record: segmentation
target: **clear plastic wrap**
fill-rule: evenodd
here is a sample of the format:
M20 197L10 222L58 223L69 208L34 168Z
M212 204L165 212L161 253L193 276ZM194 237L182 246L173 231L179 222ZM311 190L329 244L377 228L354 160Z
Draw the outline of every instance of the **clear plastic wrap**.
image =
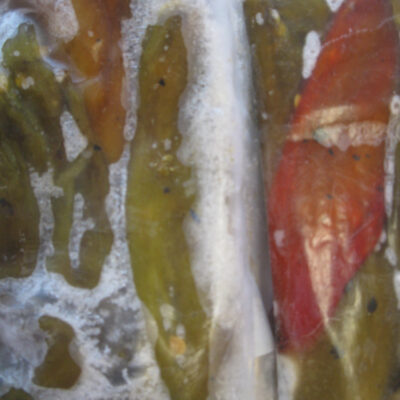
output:
M311 400L316 399L396 399L399 386L398 233L397 219L398 199L397 153L398 125L399 32L396 22L399 3L381 0L346 0L341 2L309 1L270 1L246 0L245 7L250 41L252 45L260 126L264 133L264 171L268 216L270 256L274 287L279 399Z
M399 168L399 23L399 0L12 0L0 2L0 399L170 400L395 400L399 398L400 367L399 324L400 275L398 270ZM275 323L275 336L270 333L268 317Z
M263 300L259 288L266 283L266 228L260 170L260 155L251 108L251 62L241 1L81 0L11 0L0 4L0 224L0 399L30 399L141 400L264 399L273 397L273 343L264 307L271 299L269 292Z

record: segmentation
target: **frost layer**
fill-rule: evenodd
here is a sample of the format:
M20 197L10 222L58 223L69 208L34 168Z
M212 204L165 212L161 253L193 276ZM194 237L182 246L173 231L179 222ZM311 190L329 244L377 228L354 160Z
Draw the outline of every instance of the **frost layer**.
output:
M185 40L189 55L190 80L181 104L180 129L184 138L179 154L182 161L194 169L199 194L195 208L196 218L188 216L185 227L192 250L193 272L198 286L204 295L204 307L212 318L210 368L215 379L209 383L210 399L269 399L272 392L271 379L272 341L257 286L257 279L264 267L266 239L263 235L263 206L257 141L251 114L250 59L241 0L138 0L131 3L133 19L123 23L123 51L128 74L126 79L128 120L124 134L128 140L132 138L136 126L135 113L139 100L137 96L137 76L142 40L147 27L171 15L179 13L183 16ZM121 160L110 167L110 192L107 199L107 211L114 235L113 247L104 265L99 285L91 290L72 288L59 274L48 273L45 267L47 254L52 251L51 234L54 224L49 198L52 191L36 189L42 215L41 247L36 270L31 277L19 281L10 279L0 281L0 291L10 300L1 304L0 317L0 336L3 340L5 352L12 355L3 392L10 386L21 388L43 400L64 399L108 400L131 399L168 399L167 392L160 378L149 337L151 324L134 288L126 239L125 202L129 154L128 145ZM43 315L54 316L70 324L76 335L73 345L82 370L79 382L69 391L41 388L30 383L35 368L42 362L46 352L45 339L36 322ZM71 17L66 8L56 6L54 2L55 21ZM29 310L30 323L23 325L25 315L15 313L19 309ZM11 332L19 330L19 335L5 335L5 326ZM122 359L116 354L126 351L130 357ZM70 33L60 32L64 39ZM12 350L19 347L21 354Z

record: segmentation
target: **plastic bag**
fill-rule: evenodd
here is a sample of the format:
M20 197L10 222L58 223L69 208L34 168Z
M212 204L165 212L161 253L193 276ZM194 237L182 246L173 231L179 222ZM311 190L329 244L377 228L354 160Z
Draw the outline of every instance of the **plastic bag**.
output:
M398 327L397 198L396 152L398 136L398 109L399 99L397 95L399 46L395 11L399 2L381 1L305 2L249 1L245 2L249 35L252 46L259 101L259 121L264 133L264 164L269 230L270 257L274 284L278 353L278 399L370 399L397 398L399 357Z
M1 256L0 273L0 398L113 400L124 399L256 399L272 396L273 345L258 284L264 280L265 248L265 220L260 181L259 150L251 115L250 58L241 1L175 1L75 0L34 0L23 2L10 1L0 5L0 37L2 60L0 71L0 124Z

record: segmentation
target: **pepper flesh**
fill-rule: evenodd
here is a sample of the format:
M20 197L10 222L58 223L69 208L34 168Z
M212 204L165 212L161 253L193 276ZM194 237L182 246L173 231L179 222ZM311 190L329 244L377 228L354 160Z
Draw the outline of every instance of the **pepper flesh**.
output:
M389 2L377 0L368 1L345 1L338 12L328 33L312 75L304 86L300 101L292 119L291 128L269 195L268 209L272 272L278 308L279 340L282 349L304 349L313 343L336 309L345 287L378 242L384 222L384 207L383 188L384 134L389 115L388 104L394 85L398 40Z
M127 233L134 280L138 295L157 326L154 348L161 375L169 391L171 400L204 400L208 397L209 361L209 337L210 321L202 305L191 268L190 246L185 236L184 223L193 211L196 190L191 169L179 160L178 152L183 137L178 127L179 101L186 87L188 76L187 53L181 28L181 16L172 16L161 25L149 26L144 40L139 72L139 90L141 102L138 111L138 124L132 144L129 168L127 196Z
M94 134L90 139L102 148L109 162L114 162L118 160L122 152L124 143L124 129L126 113L122 98L123 93L124 71L122 52L120 47L122 19L129 16L129 0L72 0L80 28L79 32L73 40L65 45L65 50L75 66L84 77L83 90L84 99Z

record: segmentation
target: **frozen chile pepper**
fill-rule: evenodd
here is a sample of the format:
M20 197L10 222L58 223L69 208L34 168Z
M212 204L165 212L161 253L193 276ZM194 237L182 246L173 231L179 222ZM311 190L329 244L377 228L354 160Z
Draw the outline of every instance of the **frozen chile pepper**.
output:
M290 130L269 195L268 208L272 272L278 309L278 327L281 350L302 350L312 345L335 311L346 286L377 244L382 231L384 220L384 143L389 114L388 104L393 91L398 53L398 34L392 18L392 10L389 1L373 0L348 0L341 6L330 27L311 77L304 84L300 100L292 118Z

